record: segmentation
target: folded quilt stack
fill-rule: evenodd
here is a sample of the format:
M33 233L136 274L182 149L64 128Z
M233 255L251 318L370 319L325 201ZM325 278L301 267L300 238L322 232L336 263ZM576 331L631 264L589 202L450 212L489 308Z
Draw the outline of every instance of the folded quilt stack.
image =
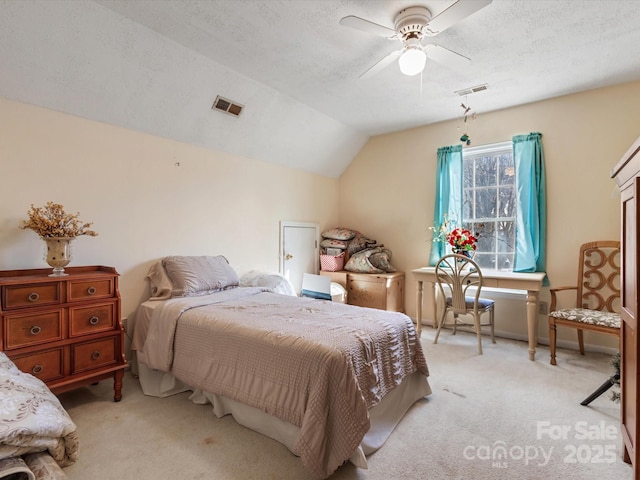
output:
M361 273L389 273L397 271L391 264L391 251L375 241L367 237L358 231L342 227L338 227L322 232L321 251L320 261L321 265L321 270L330 271L344 270Z

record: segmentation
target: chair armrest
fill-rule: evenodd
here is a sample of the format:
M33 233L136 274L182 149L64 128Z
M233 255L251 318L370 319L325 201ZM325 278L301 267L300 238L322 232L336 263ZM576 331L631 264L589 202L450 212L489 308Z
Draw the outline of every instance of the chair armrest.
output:
M551 296L550 309L549 311L555 311L556 307L557 299L556 293L561 291L572 290L576 290L577 292L577 286L560 286L562 287L551 288L550 291Z

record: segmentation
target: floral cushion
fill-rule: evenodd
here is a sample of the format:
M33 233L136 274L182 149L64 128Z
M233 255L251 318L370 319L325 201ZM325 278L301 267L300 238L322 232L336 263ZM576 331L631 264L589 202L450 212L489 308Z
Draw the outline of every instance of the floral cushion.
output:
M397 270L392 266L390 261L391 257L391 251L382 247L377 247L360 251L351 256L344 267L344 270L360 273L391 273Z
M323 239L320 244L321 248L337 248L343 250L347 249L348 245L348 241L333 239Z
M379 249L369 249L358 252L350 257L346 264L344 265L344 269L348 271L360 273L384 273L384 270L375 266L370 262L369 257L374 253L378 253Z
M349 256L353 255L356 253L369 248L373 248L377 244L376 240L370 239L365 236L361 234L357 234L355 237L348 242L347 252Z
M550 313L549 316L554 318L570 320L585 324L596 325L613 328L621 328L621 319L619 314L610 312L577 308L573 308L569 309L561 309Z
M334 228L321 233L321 236L326 239L342 240L346 241L350 240L355 237L358 232L357 231L345 228Z
M391 250L382 247L380 252L372 253L369 257L369 261L373 266L382 270L388 273L396 272L396 270L391 264Z

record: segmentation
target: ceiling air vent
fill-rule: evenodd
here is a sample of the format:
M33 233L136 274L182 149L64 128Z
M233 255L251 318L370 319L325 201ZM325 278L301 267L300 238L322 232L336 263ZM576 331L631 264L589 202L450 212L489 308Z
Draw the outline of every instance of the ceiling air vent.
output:
M212 109L217 110L238 117L244 107L242 105L235 103L230 100L220 96L217 96L212 106Z
M461 96L465 96L470 94L479 92L485 90L487 90L488 86L487 84L483 84L476 86L467 88L457 91L453 92Z

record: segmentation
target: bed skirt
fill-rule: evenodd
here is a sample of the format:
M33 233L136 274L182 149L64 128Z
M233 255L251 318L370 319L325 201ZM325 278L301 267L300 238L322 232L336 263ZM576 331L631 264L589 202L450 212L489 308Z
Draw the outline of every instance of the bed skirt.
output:
M266 413L256 408L241 403L224 396L192 388L168 373L150 369L143 362L137 362L137 372L144 395L159 397L165 397L192 390L189 399L198 404L212 403L214 414L219 417L229 414L240 424L275 440L286 446L295 455L294 446L300 430L297 426ZM350 459L353 464L361 468L367 468L366 457L382 447L394 429L412 405L417 401L431 393L428 381L425 375L417 372L404 379L402 383L383 398L376 406L369 410L371 427Z

